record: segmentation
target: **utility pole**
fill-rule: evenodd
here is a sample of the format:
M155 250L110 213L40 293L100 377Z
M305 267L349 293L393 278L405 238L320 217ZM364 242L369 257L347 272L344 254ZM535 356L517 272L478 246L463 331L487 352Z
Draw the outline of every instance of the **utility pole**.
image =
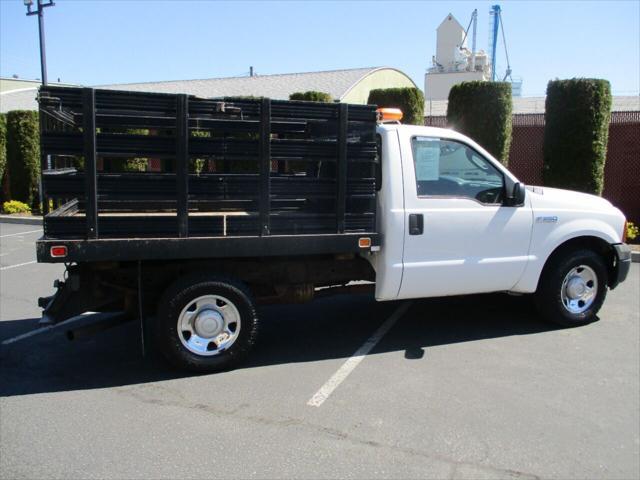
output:
M24 0L24 4L27 8L27 16L38 15L39 33L40 59L41 61L41 77L43 85L47 85L46 53L45 44L44 19L44 8L56 5L50 0L46 3L41 0L37 0L37 10L32 10L34 0Z

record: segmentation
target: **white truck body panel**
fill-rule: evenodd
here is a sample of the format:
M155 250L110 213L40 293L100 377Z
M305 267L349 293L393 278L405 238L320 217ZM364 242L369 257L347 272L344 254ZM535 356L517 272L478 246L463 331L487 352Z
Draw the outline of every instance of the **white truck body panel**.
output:
M449 140L463 144L492 165L504 177L517 182L514 176L484 149L467 137L451 130L427 127L384 124L377 128L382 141L382 183L378 199L379 230L383 233L382 248L370 259L376 271L376 299L389 300L503 291L531 293L536 290L539 278L546 261L554 250L568 240L583 236L597 237L610 244L621 243L625 219L623 214L601 197L576 192L547 188L527 189L524 205L518 207L484 203L471 198L419 195L411 141L416 137ZM409 236L409 218L411 214L423 215L424 233Z
M403 186L398 180L403 178L403 169L398 139L398 132L394 129L383 129L379 128L378 131L382 138L381 147L382 158L391 160L382 162L382 184L378 195L377 206L377 215L379 231L383 232L382 239L382 248L378 253L368 257L371 261L376 272L376 288L375 295L377 300L397 300L402 279L404 239L406 227L406 221Z
M533 208L534 218L529 262L522 277L512 290L523 293L531 293L536 290L539 278L546 261L556 248L569 240L580 237L596 237L610 244L621 243L625 220L624 216L620 210L612 206L610 202L600 197L577 192L544 187L537 187L532 190L527 190L527 196L530 200Z
M524 207L513 207L483 204L474 199L467 198L418 196L416 177L410 141L413 136L424 136L421 127L403 129L400 139L404 177L405 207L406 214L422 214L424 219L424 233L420 235L405 235L403 263L404 268L399 298L421 298L426 291L431 296L440 296L489 292L511 289L518 281L527 263L532 221L531 208L527 200ZM451 138L449 130L430 131L428 137ZM470 145L476 150L480 149L479 145ZM469 144L469 139L464 139L463 143Z

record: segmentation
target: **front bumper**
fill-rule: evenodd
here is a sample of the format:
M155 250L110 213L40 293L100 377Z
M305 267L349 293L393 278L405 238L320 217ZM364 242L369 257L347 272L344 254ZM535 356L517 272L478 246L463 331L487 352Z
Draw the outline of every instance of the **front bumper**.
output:
M623 243L621 244L616 244L612 245L615 251L616 259L614 274L610 282L610 288L613 289L627 278L631 265L632 260L631 249L628 245Z

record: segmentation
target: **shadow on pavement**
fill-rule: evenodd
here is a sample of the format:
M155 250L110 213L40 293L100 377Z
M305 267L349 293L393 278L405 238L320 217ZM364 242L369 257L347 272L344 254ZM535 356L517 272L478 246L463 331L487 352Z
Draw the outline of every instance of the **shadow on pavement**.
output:
M138 322L131 322L72 343L66 339L64 330L46 333L0 348L0 395L8 396L131 385L193 376L171 369L148 345L146 358L142 356L140 326ZM316 300L312 304L264 307L260 310L261 326L259 342L249 361L239 368L246 369L264 366L346 358L352 355L391 314L399 306L399 302L376 303L369 295L351 295ZM516 335L536 334L554 328L538 319L529 298L493 294L414 301L409 310L374 349L370 355L403 350L405 357L409 362L422 358L425 350L432 346ZM0 339L5 339L33 324L33 319L0 322Z

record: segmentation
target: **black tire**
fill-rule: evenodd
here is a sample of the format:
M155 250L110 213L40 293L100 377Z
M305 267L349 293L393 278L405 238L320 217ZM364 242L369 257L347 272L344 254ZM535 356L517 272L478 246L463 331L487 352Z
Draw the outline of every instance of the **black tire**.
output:
M580 250L560 253L549 260L542 273L537 290L534 297L537 308L544 318L552 323L566 327L582 326L598 320L597 314L604 302L606 296L608 279L607 268L601 256L590 250L582 249ZM579 313L572 313L564 304L562 298L563 280L575 267L586 266L591 268L596 275L597 281L597 291L592 303L583 311Z
M258 326L258 317L249 291L242 283L227 278L208 275L194 274L179 279L167 289L159 303L157 321L154 327L155 341L159 350L170 363L178 368L201 373L212 373L231 369L245 359L257 340ZM237 309L240 319L238 336L228 349L211 356L194 353L183 344L177 327L180 314L192 301L206 295L224 296Z

